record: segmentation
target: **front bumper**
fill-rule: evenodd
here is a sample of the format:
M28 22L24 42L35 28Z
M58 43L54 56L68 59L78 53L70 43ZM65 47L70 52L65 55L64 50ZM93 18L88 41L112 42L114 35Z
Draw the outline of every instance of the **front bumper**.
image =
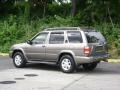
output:
M86 56L82 57L84 56L76 56L75 59L76 63L79 64L87 63L98 62L103 60L103 61L110 57L110 55L108 54L104 54L106 55L96 56L84 57Z

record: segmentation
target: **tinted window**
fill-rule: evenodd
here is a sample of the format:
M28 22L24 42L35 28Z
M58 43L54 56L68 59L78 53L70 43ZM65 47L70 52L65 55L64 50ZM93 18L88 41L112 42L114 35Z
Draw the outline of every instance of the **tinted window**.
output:
M79 31L69 31L67 32L69 43L82 43L82 39L81 35Z
M48 33L42 33L38 35L32 40L33 45L34 44L44 44L47 37Z
M88 43L100 43L105 44L106 42L105 38L103 36L100 32L86 32L86 35Z
M49 44L63 44L64 42L64 32L52 32L50 36Z

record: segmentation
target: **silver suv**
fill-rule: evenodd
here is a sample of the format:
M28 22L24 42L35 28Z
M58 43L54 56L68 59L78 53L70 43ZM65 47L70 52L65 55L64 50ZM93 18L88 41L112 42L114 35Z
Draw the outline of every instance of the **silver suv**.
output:
M25 43L17 44L12 46L10 52L10 57L13 58L13 62L16 67L21 68L19 67L23 67L27 64L25 63L33 62L52 63L54 63L60 66L61 70L66 73L69 73L74 71L78 65L82 65L85 70L92 70L96 67L99 62L103 60L103 61L107 60L108 56L106 45L106 41L102 34L101 33L89 28L71 27L65 27L61 28L50 28L43 30L45 31L40 32L31 39L29 40Z

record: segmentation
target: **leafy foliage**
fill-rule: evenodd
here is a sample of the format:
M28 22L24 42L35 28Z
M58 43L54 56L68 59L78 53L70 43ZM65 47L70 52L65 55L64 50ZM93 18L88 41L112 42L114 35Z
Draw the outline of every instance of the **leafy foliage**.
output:
M71 26L85 26L94 27L101 32L102 32L108 41L109 51L113 56L120 56L120 19L119 21L120 15L120 9L119 4L120 6L120 0L115 0L117 1L111 0L73 0L69 3L64 3L64 0L57 0L59 3L56 2L56 0L10 0L0 0L0 52L8 52L11 45L22 42L26 41L39 31L43 30L44 28L51 27Z

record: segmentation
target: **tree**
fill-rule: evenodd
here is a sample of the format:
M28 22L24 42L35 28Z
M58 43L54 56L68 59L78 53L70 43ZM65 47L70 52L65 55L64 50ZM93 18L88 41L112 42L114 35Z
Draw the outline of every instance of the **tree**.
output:
M34 6L41 8L39 7L41 7L43 11L43 15L41 16L45 17L46 13L46 11L48 4L53 4L51 3L55 0L32 0L30 1L33 7Z
M77 0L71 0L72 6L71 12L71 16L74 17L76 15L76 11L77 7L76 9L77 4Z
M0 0L0 14L3 14L11 12L9 10L13 8L14 6L14 1L16 0Z

